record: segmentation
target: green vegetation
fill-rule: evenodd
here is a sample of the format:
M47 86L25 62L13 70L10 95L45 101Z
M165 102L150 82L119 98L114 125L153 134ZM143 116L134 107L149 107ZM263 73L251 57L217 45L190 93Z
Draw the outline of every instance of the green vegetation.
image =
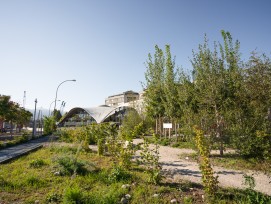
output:
M213 200L215 195L218 188L218 177L216 176L214 176L214 172L211 166L210 160L209 157L210 153L210 149L208 147L208 141L205 137L204 139L203 131L199 130L200 129L195 128L196 135L195 139L199 153L199 162L200 168L202 175L202 181L204 186L204 190L207 196L208 201L212 201Z
M204 203L202 197L203 191L201 186L187 182L173 183L169 183L164 179L157 185L148 182L149 175L145 170L144 166L139 166L135 163L131 164L130 170L115 166L112 157L99 156L95 153L87 152L82 149L79 152L80 146L68 147L51 144L50 146L39 150L31 154L22 157L11 163L1 165L0 174L0 201L8 203L19 202L28 203L33 203L38 200L42 203L119 203L128 193L130 196L129 203L168 203L175 198L178 202L187 203ZM219 189L214 200L220 203L256 203L256 199L269 203L271 199L251 190L249 195L247 191ZM72 166L70 173L65 174L59 173L63 167L69 170ZM74 160L66 159L59 162L59 158L76 158L76 163ZM81 167L85 168L83 172L79 171ZM77 169L76 174L74 174L74 169ZM61 163L65 165L59 165Z
M0 95L0 119L1 119L10 123L11 125L11 135L13 134L12 129L13 131L13 125L16 124L17 124L19 128L19 132L20 132L23 126L27 124L30 120L32 116L32 113L19 106L19 104L14 102L10 100L10 96Z
M165 46L165 52L156 45L154 55L149 54L147 62L145 75L146 81L144 85L145 90L146 115L152 118L156 121L155 133L163 135L162 126L162 122L169 122L173 123L174 134L185 135L188 141L192 141L194 137L193 126L196 125L209 137L211 148L218 147L222 156L225 146L229 146L237 149L242 156L247 157L256 157L263 160L270 158L271 140L271 110L270 112L271 96L269 93L271 89L271 60L265 55L260 56L255 53L252 54L248 62L244 62L240 57L241 55L239 51L240 45L239 41L234 42L230 33L222 30L223 43L215 42L214 46L210 47L206 36L203 44L199 45L198 51L193 51L193 56L191 62L193 67L192 80L191 79L191 73L187 73L181 69L176 69L174 57L172 60L169 44Z
M55 117L51 116L53 117L45 116L44 119L44 134L46 135L51 134L56 131L56 122Z
M270 92L271 88L271 59L264 54L260 55L253 53L247 63L241 59L240 46L239 41L234 41L230 33L223 30L221 32L223 42L214 42L213 46L209 46L209 41L205 35L203 44L199 45L198 50L193 51L191 61L193 69L193 73L187 73L182 69L176 69L175 64L175 59L171 57L170 46L166 45L164 51L156 45L154 55L149 54L146 64L145 81L144 87L145 91L145 101L146 115L156 121L155 129L155 133L161 136L160 141L167 145L171 144L171 140L166 140L162 139L164 135L162 124L166 122L172 123L173 127L173 134L179 137L183 134L186 141L196 142L199 150L199 160L202 172L204 185L207 194L215 194L215 191L209 189L216 189L209 186L216 182L206 181L205 172L212 174L212 170L210 166L209 154L203 153L212 149L219 149L221 157L224 153L225 147L230 147L235 149L238 154L247 160L255 157L261 163L267 163L270 168L271 142L271 96ZM198 127L198 131L193 130L194 126Z

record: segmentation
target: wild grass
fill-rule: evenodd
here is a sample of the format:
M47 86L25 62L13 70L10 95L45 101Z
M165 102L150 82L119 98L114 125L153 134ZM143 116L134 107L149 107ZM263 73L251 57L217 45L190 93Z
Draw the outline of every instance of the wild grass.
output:
M144 172L144 169L132 163L130 170L123 169L115 165L112 158L108 156L100 156L90 152L80 151L80 154L77 153L78 147L49 146L15 160L10 163L1 165L0 168L0 201L4 203L35 203L36 200L42 203L91 203L96 204L119 203L124 196L128 194L131 196L129 203L145 203L169 203L174 197L180 203L204 203L202 197L203 191L200 185L187 182L173 183L167 180L163 180L159 185L154 185L147 182L148 174ZM218 200L225 203L237 203L241 200L249 202L248 200L267 199L260 194L253 195L243 191L238 191L238 195L234 190L221 190L217 196ZM72 166L71 173L65 174L57 173L64 167L59 165L59 158L70 158L63 163L68 164L68 169ZM84 167L84 173L79 173L79 167ZM124 188L123 184L128 184ZM266 203L270 200L264 200ZM246 197L250 194L250 198ZM74 173L76 168L76 174Z

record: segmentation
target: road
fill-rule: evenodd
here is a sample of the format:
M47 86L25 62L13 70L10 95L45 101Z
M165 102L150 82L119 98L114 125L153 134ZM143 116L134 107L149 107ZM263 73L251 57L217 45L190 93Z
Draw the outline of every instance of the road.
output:
M21 144L11 147L0 150L0 164L3 163L7 162L11 160L27 153L39 148L43 146L43 144L49 140L49 136L45 136L47 137L42 137L37 139L31 140L25 143Z

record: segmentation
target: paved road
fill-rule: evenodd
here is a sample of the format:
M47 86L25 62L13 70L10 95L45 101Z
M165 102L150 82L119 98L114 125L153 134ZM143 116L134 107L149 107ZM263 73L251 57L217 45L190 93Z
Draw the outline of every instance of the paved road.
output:
M9 161L10 160L18 157L27 153L43 146L43 144L49 140L49 136L45 136L47 137L43 137L33 140L31 140L26 143L21 144L11 147L0 150L0 163L4 163Z

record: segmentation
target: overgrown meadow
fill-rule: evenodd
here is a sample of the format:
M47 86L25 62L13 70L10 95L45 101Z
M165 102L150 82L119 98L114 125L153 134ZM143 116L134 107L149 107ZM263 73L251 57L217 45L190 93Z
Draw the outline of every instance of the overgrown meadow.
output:
M71 129L61 130L58 134L58 141L49 142L44 148L15 160L11 162L0 166L0 199L2 203L99 203L171 203L253 203L266 203L270 202L270 198L254 191L251 188L244 191L233 189L225 189L217 188L211 200L204 191L203 186L185 181L174 182L169 178L163 177L163 172L158 162L159 154L159 147L156 134L152 136L152 141L156 144L154 149L149 149L149 143L146 139L142 144L134 145L121 137L125 136L117 135L114 126L106 124ZM98 144L98 150L94 152L89 149L87 144L91 143ZM135 151L140 151L140 156L134 157ZM98 137L93 137L90 135L95 135ZM93 130L95 134L91 134Z

